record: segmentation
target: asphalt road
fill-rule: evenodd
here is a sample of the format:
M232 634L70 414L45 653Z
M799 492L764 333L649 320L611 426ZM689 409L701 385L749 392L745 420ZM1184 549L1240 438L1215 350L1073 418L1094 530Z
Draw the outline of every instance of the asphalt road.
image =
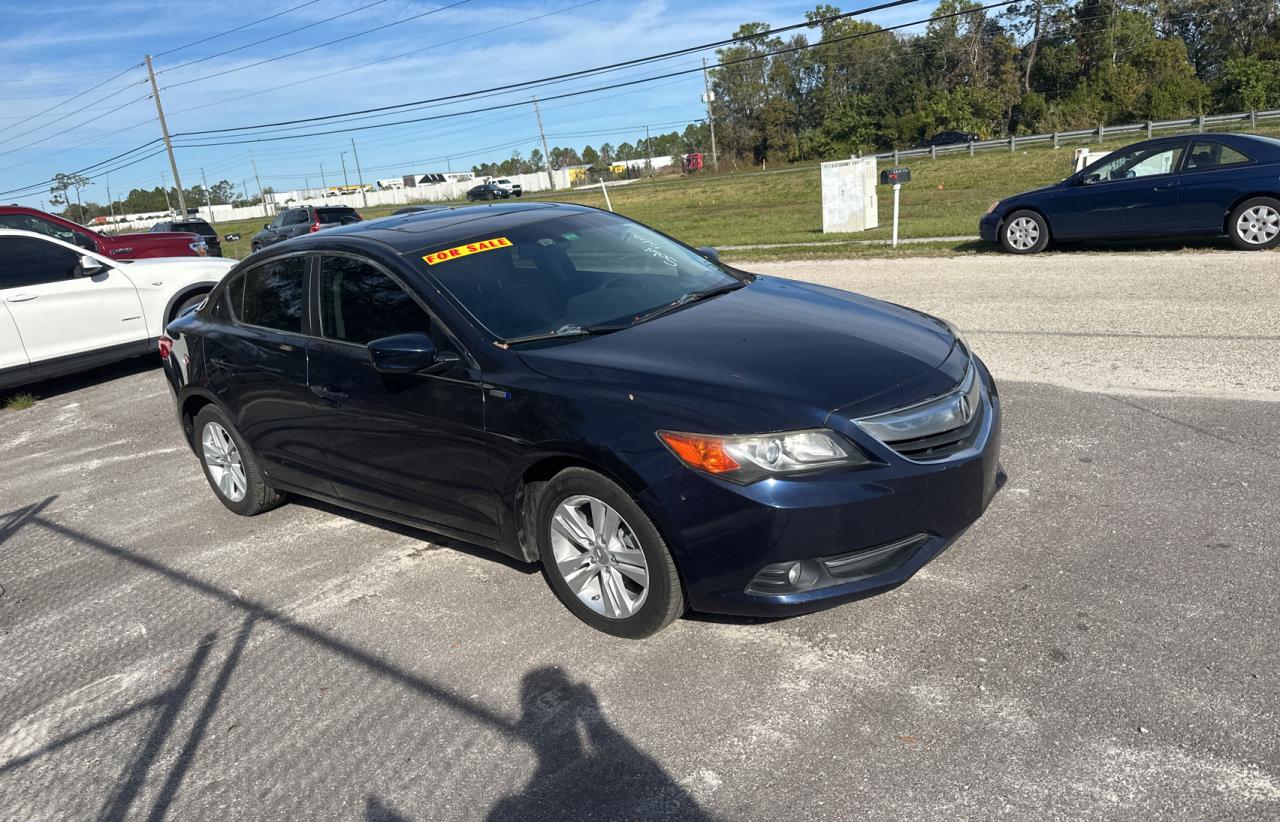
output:
M535 571L474 548L301 501L254 519L236 518L215 501L179 436L161 374L142 361L39 388L45 398L32 409L0 415L0 819L355 819L1276 819L1280 814L1279 700L1280 382L1276 256L1223 253L768 264L758 266L905 302L956 320L1001 380L1009 483L983 519L947 553L899 589L820 614L768 623L688 617L646 642L621 642L589 630L559 606Z

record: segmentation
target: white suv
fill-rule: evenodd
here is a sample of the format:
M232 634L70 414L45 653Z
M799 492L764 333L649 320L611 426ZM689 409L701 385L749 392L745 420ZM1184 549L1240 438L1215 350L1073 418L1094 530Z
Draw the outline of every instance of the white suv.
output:
M229 259L197 257L114 260L48 236L26 231L0 229L0 389L77 371L155 350L165 325L186 308L197 303L237 262Z
M522 185L513 183L509 178L499 178L490 180L490 182L504 192L504 197L522 197Z

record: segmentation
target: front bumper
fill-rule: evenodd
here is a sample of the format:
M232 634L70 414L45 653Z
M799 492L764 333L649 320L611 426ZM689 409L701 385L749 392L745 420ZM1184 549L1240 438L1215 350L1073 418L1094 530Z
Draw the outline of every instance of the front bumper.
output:
M820 610L900 584L949 547L982 514L1005 479L999 461L1001 426L999 398L983 369L990 405L985 432L969 453L957 459L934 463L914 462L878 448L874 455L884 464L736 485L684 469L653 485L641 495L641 502L655 519L675 554L690 606L697 611L747 616L787 616ZM818 561L824 569L859 560L862 555L870 559L844 576L824 574L820 587L792 593L769 594L760 583L760 572L768 566L803 560Z
M994 211L983 216L979 222L979 236L983 241L994 242L998 241L998 234L1001 221L1000 215Z

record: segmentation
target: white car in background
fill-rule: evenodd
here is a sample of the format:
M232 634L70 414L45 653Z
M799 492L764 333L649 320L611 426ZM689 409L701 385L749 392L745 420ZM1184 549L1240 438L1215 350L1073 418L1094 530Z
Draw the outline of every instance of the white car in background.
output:
M523 192L520 184L513 183L509 178L496 178L489 181L503 191L505 197L521 197Z
M90 368L155 350L165 325L185 309L202 301L206 293L237 263L231 259L196 257L114 260L46 235L20 230L0 229L0 389Z

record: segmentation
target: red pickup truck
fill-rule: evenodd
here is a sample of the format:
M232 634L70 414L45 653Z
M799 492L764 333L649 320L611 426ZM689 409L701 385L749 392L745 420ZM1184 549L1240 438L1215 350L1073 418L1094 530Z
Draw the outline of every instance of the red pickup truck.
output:
M71 243L114 259L136 259L166 257L208 256L207 244L199 234L184 232L135 233L111 235L102 234L57 216L17 205L0 206L0 227L37 232Z

